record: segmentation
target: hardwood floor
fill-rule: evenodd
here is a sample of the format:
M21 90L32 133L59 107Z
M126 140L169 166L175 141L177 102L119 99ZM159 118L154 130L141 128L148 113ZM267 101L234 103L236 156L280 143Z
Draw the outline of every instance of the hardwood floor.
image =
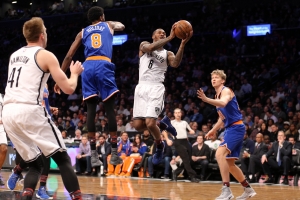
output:
M148 179L132 178L110 177L101 177L79 176L78 177L82 193L84 193L84 199L97 199L101 200L110 199L127 200L148 199L159 199L182 200L212 200L220 194L221 190L221 182L213 181L206 181L199 183L193 183L180 181L176 182L163 179ZM300 200L300 187L296 186L273 185L257 184L252 185L258 194L250 200ZM48 190L53 194L53 199L70 199L68 193L65 189L59 174L50 174L47 183ZM9 191L5 185L0 188L0 199L20 199L20 193L22 189L22 185L18 185L13 192ZM239 196L243 193L243 189L240 184L232 183L231 188L235 197ZM2 175L5 183L11 172L9 171L2 171Z

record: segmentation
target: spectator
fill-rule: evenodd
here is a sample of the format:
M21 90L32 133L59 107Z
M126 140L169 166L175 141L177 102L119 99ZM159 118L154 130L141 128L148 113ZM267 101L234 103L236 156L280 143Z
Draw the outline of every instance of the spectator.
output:
M81 142L79 146L79 152L76 157L76 172L77 174L81 174L82 172L82 167L81 167L83 162L86 163L86 172L83 173L86 175L90 175L91 173L91 153L90 146L88 140L86 136L83 136L81 140Z
M75 135L74 140L82 140L81 132L82 134L81 130L78 129L75 131Z
M79 108L79 106L75 104L77 103L74 101L72 101L72 104L69 108L70 111L74 113L74 112L78 112Z
M125 126L123 124L123 120L121 119L120 118L117 122L117 132L124 132L125 130Z
M206 140L204 143L206 144L212 149L216 150L219 146L221 142L221 141L217 139L217 135L215 133L214 136L210 137L210 140Z
M98 141L99 141L96 146L96 149L98 153L100 161L103 163L103 173L106 174L107 172L107 159L109 154L110 156L111 150L111 145L110 143L106 141L106 139L104 135L100 135Z
M148 147L149 148L153 145L154 141L151 135L150 134L149 130L144 130L142 137L142 140Z
M288 185L288 173L290 169L291 165L292 148L292 144L286 141L285 140L285 136L283 131L279 131L278 134L278 141L274 142L271 148L267 153L262 156L261 161L263 165L263 169L265 174L268 175L268 179L264 182L267 183L274 183L273 172L272 174L271 169L276 170L276 174L278 172L279 168L283 168L283 173L284 177L283 184Z
M136 130L133 126L133 120L131 120L126 124L125 129L125 131L128 132L136 132Z
M201 172L200 179L201 181L205 180L206 174L206 170L207 172L209 162L210 150L209 146L204 143L204 135L198 135L197 138L197 145L194 145L192 148L192 159L193 163L197 165L201 165Z
M193 115L190 116L190 121L193 122L197 122L197 124L202 124L203 116L200 112L199 114L199 108L197 107L196 106L193 110Z

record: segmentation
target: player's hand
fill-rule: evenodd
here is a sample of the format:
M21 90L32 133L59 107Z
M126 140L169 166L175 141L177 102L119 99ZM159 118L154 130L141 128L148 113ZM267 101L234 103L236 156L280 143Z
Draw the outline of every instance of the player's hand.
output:
M54 86L54 92L58 94L61 94L61 90L59 86L56 84Z
M74 61L72 61L70 67L71 74L80 75L84 69L81 63L82 62L76 61L74 64Z
M268 162L266 155L263 155L261 159L261 163L263 164L264 162Z
M212 130L210 130L205 136L206 139L210 140L212 136L214 136L216 133L216 131Z
M201 89L197 90L197 97L201 99L202 101L206 102L207 97L206 96L203 90L200 88Z
M182 39L181 43L184 45L188 42L193 35L193 30L191 31L190 32L186 34L186 38L184 39Z
M50 107L50 112L54 115L58 115L58 108L56 107Z
M171 37L171 39L175 38L176 37L175 33L175 29L177 25L177 22L173 24L171 30L169 37Z

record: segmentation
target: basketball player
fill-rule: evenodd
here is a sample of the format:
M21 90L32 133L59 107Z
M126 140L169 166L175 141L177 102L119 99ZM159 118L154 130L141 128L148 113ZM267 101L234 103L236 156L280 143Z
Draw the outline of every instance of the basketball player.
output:
M6 157L7 149L7 142L6 131L5 133L2 121L2 117L3 101L3 97L4 97L0 92L0 171L1 173L1 169ZM5 185L2 179L2 176L0 176L0 186L1 186Z
M192 150L188 140L187 133L187 129L191 133L196 133L191 128L186 121L182 121L181 118L182 114L181 109L177 108L174 111L175 120L172 120L171 123L176 130L177 132L177 136L175 137L174 144L175 150L183 161L183 168L182 167L178 167L177 169L173 171L173 178L176 182L177 178L177 177L184 168L188 174L191 180L191 182L199 182L200 180L196 177L197 173L192 169L191 164Z
M242 121L242 117L237 100L234 93L231 89L224 86L226 79L226 75L223 70L214 70L211 74L211 81L212 85L215 89L216 93L215 99L208 98L202 89L197 90L198 99L199 97L203 101L212 105L216 106L219 117L218 121L212 129L207 133L205 137L209 138L215 134L220 127L224 124L225 128L225 132L223 140L216 152L216 157L220 170L222 178L223 183L222 192L220 196L216 198L218 200L233 199L234 197L230 189L230 185L229 183L231 174L241 183L244 188L244 193L235 199L242 200L247 199L256 195L256 193L246 180L240 168L235 165L235 161L239 158L240 151L242 147L243 139L245 131L245 126Z
M157 125L157 119L164 107L164 98L165 88L163 84L168 65L177 69L182 59L185 45L193 35L192 31L187 35L186 39L182 40L178 51L175 56L173 52L165 50L163 46L172 40L175 36L176 22L171 29L170 35L167 38L165 31L159 28L154 31L152 35L153 43L150 43L145 41L140 44L139 51L140 62L139 69L139 82L135 89L133 113L133 125L136 130L142 132L146 129L152 134L156 143L157 147L156 155L152 158L159 160L162 155L163 143L161 142L160 129L170 132L174 136L177 134L175 129L172 126L168 117L166 116L161 120L160 125L165 125L165 127L160 126L160 128Z
M76 175L72 167L70 159L66 151L66 147L60 132L51 120L46 110L42 105L43 97L43 90L50 75L62 89L67 94L72 94L76 88L79 74L80 75L83 70L81 63L77 61L76 63L72 62L70 68L71 74L69 80L60 68L57 58L50 52L44 49L47 44L47 33L42 19L37 16L24 23L23 28L23 34L27 42L27 46L21 48L12 54L9 61L8 78L7 84L5 92L3 112L3 125L9 137L24 161L28 163L29 169L24 181L24 187L22 195L22 199L32 199L42 168L41 150L46 157L52 157L59 167L64 185L69 192L72 199L82 199L80 188Z
M111 137L111 144L112 148L110 164L115 165L122 164L123 160L118 157L117 148L117 126L114 109L115 95L119 91L115 81L115 65L111 63L113 35L115 31L122 31L125 27L122 23L113 21L105 21L105 17L103 8L96 6L89 9L88 14L88 19L92 24L79 32L69 50L62 64L62 70L66 71L75 53L81 44L82 42L85 47L84 55L85 53L86 60L83 64L85 69L81 76L82 78L82 87L83 99L86 103L87 107L87 118L88 136L90 140L91 150L91 159L92 167L100 166L101 164L96 150L95 129L95 120L98 93L100 92L108 119L109 123L108 124L109 133ZM54 90L59 93L59 88L55 86Z
M53 199L48 194L46 190L46 184L50 168L50 157L45 157L43 153L41 155L43 162L43 166L40 178L40 186L36 194L36 197L42 199ZM12 173L7 181L7 185L8 189L13 190L16 186L16 184L19 180L20 182L23 178L22 173L23 169L27 168L27 164L21 157L17 150L16 153L16 160L15 158L16 165L13 170ZM49 96L49 92L46 85L45 89L44 87L43 100L42 105L45 107L50 117L52 114L57 115L58 113L58 108L50 106L48 96Z

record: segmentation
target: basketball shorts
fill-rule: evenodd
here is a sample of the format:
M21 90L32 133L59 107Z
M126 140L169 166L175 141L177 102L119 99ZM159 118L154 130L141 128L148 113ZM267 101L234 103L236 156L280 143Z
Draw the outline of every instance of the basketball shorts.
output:
M83 64L84 70L81 75L82 83L82 88L83 100L85 100L91 97L96 96L100 93L102 100L104 101L111 97L111 96L119 91L116 84L115 77L115 65L112 63L108 61L102 60L86 60Z
M64 142L60 131L55 125L44 107L38 105L18 104L8 104L4 106L2 116L4 128L19 154L23 158L25 162L30 162L35 160L40 156L41 152L47 157L51 156L58 151L66 151L66 147Z
M3 144L7 145L7 141L6 132L5 132L3 124L0 124L0 145Z
M224 136L224 140L220 145L220 146L224 146L228 149L229 153L227 156L227 159L239 159L240 152L242 148L244 135L245 133L245 125L243 124L236 124L238 125L233 125L226 128L225 131Z
M160 114L162 111L164 107L164 98L165 88L163 84L162 83L148 82L141 82L136 86L135 90L134 99L133 114L133 118L157 118Z

